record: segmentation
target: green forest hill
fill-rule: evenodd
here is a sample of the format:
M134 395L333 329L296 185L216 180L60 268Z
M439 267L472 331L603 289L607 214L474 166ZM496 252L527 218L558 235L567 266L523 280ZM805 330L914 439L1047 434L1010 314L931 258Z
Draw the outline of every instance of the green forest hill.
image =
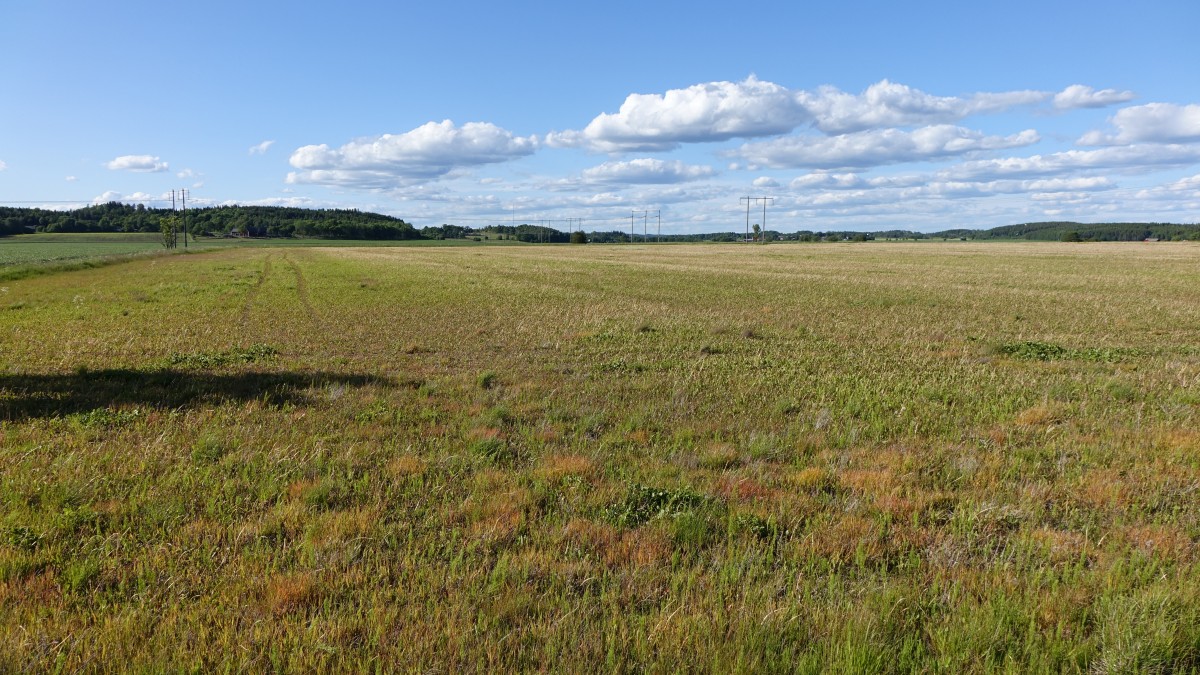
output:
M584 240L600 243L634 241L741 241L746 235L735 231L698 234L650 235L618 230L589 232L585 237L539 225L495 225L479 228L449 224L418 229L400 218L350 209L309 209L290 207L232 205L189 209L184 212L111 202L67 211L32 208L0 207L0 236L31 233L132 232L159 232L164 219L176 213L189 234L203 236L287 237L378 240L482 238L510 239L532 243L561 243ZM1039 222L1004 226L983 230L962 228L930 233L902 230L869 232L851 231L804 231L784 233L768 230L760 235L767 240L817 241L922 240L1140 241L1148 239L1167 240L1200 240L1200 224Z

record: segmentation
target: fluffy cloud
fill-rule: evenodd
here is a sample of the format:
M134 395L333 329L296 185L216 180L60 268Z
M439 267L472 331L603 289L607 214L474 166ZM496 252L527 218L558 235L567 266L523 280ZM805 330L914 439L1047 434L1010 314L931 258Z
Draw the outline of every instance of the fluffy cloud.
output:
M683 144L784 135L808 123L831 136L894 127L944 125L978 114L997 113L1015 107L1043 102L1054 96L1050 91L1023 91L980 92L966 97L936 96L886 79L871 85L861 94L851 94L828 85L814 91L792 90L751 76L740 82L711 82L667 91L663 94L631 94L616 113L600 114L581 131L551 132L545 143L560 148L584 148L605 153L672 150ZM1096 105L1103 101L1118 101L1124 95L1111 90L1097 91L1081 86L1062 101Z
M385 134L377 137L354 140L334 150L325 144L304 146L291 153L290 164L301 171L288 173L288 183L313 183L355 188L376 189L395 187L439 178L458 168L503 162L532 154L538 145L535 138L516 137L510 132L489 123L469 123L459 127L449 120L438 123L431 122L403 134Z
M333 202L319 202L308 197L277 197L252 200L229 200L223 201L218 205L225 206L271 206L301 208L339 208L343 206Z
M92 204L101 204L111 202L134 203L144 203L154 201L170 200L169 195L161 195L157 198L145 192L136 192L126 195L119 192L110 190L105 192L100 195L93 198Z
M1136 95L1130 91L1119 91L1112 89L1096 90L1089 86L1076 84L1069 86L1054 96L1053 103L1055 108L1062 110L1103 107L1132 100Z
M752 76L741 82L710 82L656 94L631 94L617 112L598 115L581 131L551 132L545 142L552 147L578 147L600 152L659 151L673 150L684 143L724 141L733 138L751 138L786 134L809 123L830 136L877 129L948 124L972 115L1000 112L1017 106L1041 103L1053 97L1052 93L1030 90L974 94L964 97L941 97L886 80L873 84L860 94L851 94L830 86L811 91L793 90ZM1090 95L1091 105L1118 96L1111 90L1099 92L1086 88L1073 94L1077 102Z
M851 173L835 173L819 171L795 178L790 183L791 188L797 190L844 190L869 188L908 187L929 182L929 177L917 175L888 176L865 178L859 174Z
M828 134L843 134L872 129L893 127L943 124L960 120L970 115L999 112L1016 106L1034 104L1046 100L1051 95L1037 91L1019 91L995 93L979 93L966 97L938 97L904 85L884 80L869 87L860 95L849 94L833 87L821 87L815 93L799 92L796 96L815 119L815 127Z
M960 179L975 180L997 178L1052 176L1102 169L1133 170L1160 169L1170 167L1186 166L1200 162L1200 145L1153 145L1141 144L1090 150L1074 150L1042 155L969 161L947 170L944 175Z
M1167 191L1187 191L1200 193L1200 174L1180 179L1164 185L1161 187Z
M1117 187L1108 179L1100 177L1077 178L1073 179L966 181L940 179L934 176L911 176L867 178L854 174L837 174L815 173L793 181L793 187L800 183L807 188L822 184L820 189L807 189L785 198L781 205L785 208L800 208L811 211L847 212L868 207L903 207L897 213L910 209L926 212L940 208L934 205L952 202L957 204L972 203L985 198L1007 195L1027 195L1030 200L1064 203L1079 203L1091 199L1091 195Z
M1200 174L1174 180L1173 181L1157 186L1140 190L1136 193L1135 198L1143 200L1167 200L1185 203L1195 203L1193 209L1200 208Z
M745 145L735 152L753 165L780 168L810 167L827 169L850 167L858 168L945 158L978 151L1013 148L1034 144L1040 139L1035 131L1028 130L1009 136L987 136L977 131L950 125L936 125L909 131L894 129L873 130L830 137L796 136Z
M1119 145L1142 142L1159 143L1187 143L1200 141L1200 105L1195 104L1183 106L1166 103L1152 103L1144 105L1125 108L1118 111L1110 120L1116 130L1116 134L1107 134L1097 131L1087 133L1078 141L1083 145Z
M0 160L0 171L4 171L8 168L7 165L4 161Z
M621 184L668 184L699 180L713 176L715 172L711 167L706 166L688 165L681 161L665 161L657 159L642 158L629 161L617 162L607 162L582 172L583 181L590 183Z
M266 140L251 147L247 150L249 155L263 155L272 147L275 142L274 140Z
M167 171L169 167L167 163L161 161L159 157L147 155L127 155L120 156L108 162L105 166L111 170L125 170L134 172L145 173L163 172Z
M780 183L773 178L766 176L762 176L755 179L752 183L754 187L761 188L776 188L780 187Z
M787 133L810 119L808 112L791 91L779 85L759 80L752 76L741 82L711 82L668 91L664 94L630 94L615 114L601 114L590 122L584 130L553 133L547 136L547 144L559 147L580 147L603 152L642 151L660 151L674 149L682 143L719 141L737 137L757 137Z

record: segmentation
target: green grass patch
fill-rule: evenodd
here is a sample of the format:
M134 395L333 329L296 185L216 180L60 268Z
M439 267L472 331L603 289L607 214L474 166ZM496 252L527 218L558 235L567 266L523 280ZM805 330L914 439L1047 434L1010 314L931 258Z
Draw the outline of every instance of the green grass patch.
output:
M1129 358L1144 355L1142 350L1130 348L1094 348L1074 349L1051 343L1036 341L1021 341L999 345L997 351L1001 354L1023 360L1050 361L1068 359L1095 362L1113 363Z

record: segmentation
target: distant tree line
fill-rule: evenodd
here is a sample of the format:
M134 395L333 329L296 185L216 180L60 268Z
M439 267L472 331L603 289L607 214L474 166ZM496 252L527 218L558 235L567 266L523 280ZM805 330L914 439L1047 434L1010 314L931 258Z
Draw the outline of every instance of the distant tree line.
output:
M181 212L113 202L67 211L56 211L32 208L0 207L0 234L6 235L36 232L159 232L162 220L175 214L191 236L300 237L350 239L418 239L423 235L411 225L396 217L349 209L310 209L264 206L225 206L196 208Z
M1161 223L1110 223L1088 224L1056 221L1020 224L999 227L964 235L976 239L1021 239L1037 241L1062 241L1068 239L1082 241L1141 241L1147 239L1174 240L1200 240L1200 225ZM1078 239L1071 235L1078 234Z
M400 218L352 209L313 209L265 206L224 206L187 209L186 213L116 202L110 202L67 211L26 208L0 207L0 236L36 232L160 232L162 220L176 213L191 236L298 237L340 239L508 239L529 243L568 243L573 233L538 225L496 225L480 228L450 224L417 229ZM1200 240L1200 225L1163 223L1108 223L1088 224L1054 221L1003 226L984 230L960 228L929 233L901 230L871 232L849 231L802 231L786 233L770 230L754 234L751 239L770 241L826 242L889 240L992 240L1083 241ZM748 238L743 231L661 235L614 230L589 232L584 240L597 243L653 242L738 242Z

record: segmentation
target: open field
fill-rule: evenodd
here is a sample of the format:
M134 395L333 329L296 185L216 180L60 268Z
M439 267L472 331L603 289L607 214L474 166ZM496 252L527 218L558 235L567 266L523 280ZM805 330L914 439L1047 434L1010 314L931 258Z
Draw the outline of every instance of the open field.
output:
M134 256L207 251L211 249L323 247L339 246L376 247L413 246L418 247L505 245L517 243L508 241L436 240L337 240L311 239L256 239L203 237L189 240L187 249L180 238L179 247L171 253L162 247L162 235L151 233L39 233L0 238L0 281L65 270L90 267L122 261Z
M883 244L402 248L242 248L149 259L0 283L0 670L457 670L880 672L1195 671L1200 663L1200 244Z

